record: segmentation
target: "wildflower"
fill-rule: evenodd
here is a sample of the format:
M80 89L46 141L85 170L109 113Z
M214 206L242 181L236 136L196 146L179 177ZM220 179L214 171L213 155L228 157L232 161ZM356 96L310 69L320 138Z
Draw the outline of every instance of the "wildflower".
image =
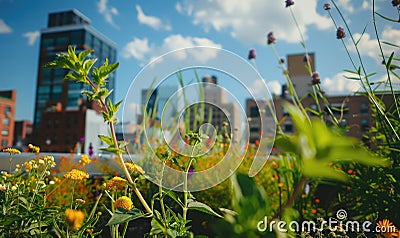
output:
M40 152L40 147L32 145L33 144L29 144L28 147L29 150L33 152L38 153Z
M312 75L312 85L315 85L320 84L320 76L318 72L313 72Z
M81 227L85 218L85 213L79 210L67 209L65 213L66 220L69 225L71 230L74 231L79 230Z
M320 203L320 199L319 198L315 198L314 202L315 200L315 203Z
M98 211L100 212L97 212L97 215L100 216L102 215L102 212Z
M138 165L132 164L134 163L125 162L125 165L130 172L134 172L142 174L145 174L145 172L142 167L141 167Z
M13 191L17 190L18 186L17 185L13 185L11 188L12 192Z
M392 0L392 2L391 2L393 7L395 7L399 5L400 3L400 1L398 0Z
M343 27L339 26L337 29L337 34L336 32L337 39L342 39L346 37L346 35Z
M331 7L330 3L325 3L323 6L324 10L330 10L331 8Z
M50 165L50 167L55 167L56 165L55 161L53 156L45 156L44 159L46 164Z
M274 36L273 32L269 32L267 36L267 44L269 45L276 42L276 38Z
M38 162L40 164L45 164L45 161L43 159L39 159Z
M24 162L24 164L22 164L26 167L26 171L29 172L31 170L32 170L33 167L31 162Z
M6 190L6 185L0 184L0 191L2 191Z
M21 151L17 150L19 149L11 148L10 148L3 149L3 152L7 152L11 154L21 154Z
M50 185L54 185L55 183L56 182L52 180L50 181L49 182Z
M124 179L120 177L116 176L117 177L114 177L106 183L105 188L108 190L113 190L114 188L121 189L125 188L127 181Z
M249 52L248 59L251 60L256 58L256 53L255 49L250 49Z
M284 183L283 182L279 182L278 185L278 187L283 187L284 185Z
M279 61L280 64L284 64L285 63L285 59L284 58L280 58Z
M285 8L286 6L286 8L291 6L294 5L294 1L292 0L287 0L285 1L286 5Z
M81 158L81 160L79 160L79 163L83 165L91 163L91 162L90 158L86 155L82 155Z
M80 170L74 169L64 175L65 178L77 181L83 180L89 178L89 174L87 174L87 173Z
M123 196L119 198L115 201L114 208L121 208L127 210L131 210L133 208L133 204L132 200L128 197L127 196Z

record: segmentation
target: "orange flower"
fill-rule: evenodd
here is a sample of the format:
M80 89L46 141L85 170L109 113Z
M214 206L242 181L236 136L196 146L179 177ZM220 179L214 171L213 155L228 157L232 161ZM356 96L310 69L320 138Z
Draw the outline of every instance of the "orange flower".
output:
M133 204L132 200L128 197L127 196L123 196L119 198L115 201L114 206L115 209L120 208L127 210L131 210L133 208Z
M391 221L387 219L383 219L377 223L377 225L380 229L382 235L383 234L385 238L394 237L396 237L398 233L397 229Z
M79 230L82 226L83 222L85 218L85 214L81 211L79 210L67 209L65 213L66 220L69 225L71 230L74 231L75 231Z
M110 191L114 189L114 188L118 189L122 189L126 187L127 182L126 180L120 177L116 176L109 180L106 185L105 188Z

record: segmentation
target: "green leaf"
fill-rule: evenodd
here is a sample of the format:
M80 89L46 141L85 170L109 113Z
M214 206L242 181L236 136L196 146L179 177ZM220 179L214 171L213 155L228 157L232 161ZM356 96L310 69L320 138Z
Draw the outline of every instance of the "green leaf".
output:
M376 14L382 18L386 20L394 22L398 22L398 20L397 19L393 19L385 16L377 12L374 13Z
M79 62L80 60L82 63L89 54L94 52L94 50L87 50L80 52L78 55Z
M102 135L98 135L99 139L105 143L110 146L113 146L114 145L114 141L112 137L110 136Z
M212 208L205 204L197 201L192 201L188 203L188 209L191 210L196 210L205 213L222 218L222 216L215 212Z
M310 160L304 160L302 165L303 175L308 178L319 178L332 179L344 182L348 180L348 178L346 174L342 171L337 170L329 166L329 165L326 161Z
M390 70L392 61L394 56L394 52L392 52L386 64L386 69L389 70Z
M141 218L145 216L142 211L136 208L134 208L128 211L124 210L118 208L113 215L106 225L107 226L109 226L123 223L131 221L136 219Z

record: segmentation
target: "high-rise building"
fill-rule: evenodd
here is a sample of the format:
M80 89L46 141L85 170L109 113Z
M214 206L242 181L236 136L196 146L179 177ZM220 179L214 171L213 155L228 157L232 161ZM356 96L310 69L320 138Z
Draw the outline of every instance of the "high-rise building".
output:
M33 131L33 123L30 121L24 120L20 120L22 121L15 121L14 128L14 134L13 145L19 147L17 148L21 148L32 142L31 140L32 140L31 136Z
M94 68L103 64L106 58L113 64L116 60L116 44L92 27L89 19L77 10L71 10L62 12L50 13L48 17L48 23L47 27L41 31L39 65L38 70L36 96L34 120L34 133L35 143L41 146L45 149L46 145L48 130L54 130L43 125L48 125L44 121L44 115L48 112L55 112L62 113L65 117L75 113L64 113L66 111L82 111L82 104L88 109L93 109L98 111L98 107L97 103L88 103L85 96L80 93L86 86L70 81L64 81L63 78L69 71L65 69L58 69L42 68L43 65L54 60L57 54L67 51L69 45L75 47L77 53L86 50L95 50L88 57L97 58ZM108 88L113 90L115 81L115 71L108 79ZM73 135L63 135L70 138L71 143L79 141L84 132L75 134L77 138L72 138ZM64 131L65 127L57 129L65 134L68 134L68 130ZM109 99L113 100L113 94L111 94ZM68 121L68 118L62 118L63 120ZM78 125L72 124L72 126L80 127ZM72 131L77 131L74 129L69 129ZM74 144L63 146L71 146Z
M7 91L0 91L0 144L1 142L0 147L7 147L12 146L13 141L14 127L15 114L16 96L16 91L14 90L9 90Z
M312 88L310 72L307 70L308 64L311 68L311 72L315 72L315 57L314 53L309 53L308 56L301 54L295 54L287 56L287 65L288 72L298 96L301 97L311 92L312 92Z

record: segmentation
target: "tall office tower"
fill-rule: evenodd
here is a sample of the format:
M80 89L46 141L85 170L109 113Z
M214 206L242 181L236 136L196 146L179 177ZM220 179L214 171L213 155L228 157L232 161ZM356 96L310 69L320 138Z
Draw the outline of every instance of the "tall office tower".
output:
M47 146L49 141L61 143L68 143L63 146L69 148L71 143L79 141L84 137L83 133L85 126L79 129L66 128L66 125L79 127L77 121L85 121L84 117L80 118L76 118L77 113L64 113L66 112L88 110L92 109L98 112L98 105L95 103L89 103L81 93L85 86L71 81L64 81L63 78L69 71L65 69L50 69L41 67L47 63L53 61L58 53L66 52L69 45L75 46L77 53L90 49L95 51L89 56L98 59L94 66L97 67L104 63L106 58L113 64L116 60L116 44L103 35L91 26L89 19L77 10L71 10L62 12L50 13L48 17L48 23L47 27L41 31L40 52L38 71L35 108L34 121L34 133L35 143L41 146ZM54 135L54 130L66 132L71 131L77 132L68 136L68 141L52 140L48 137L55 136L60 137L63 135ZM57 112L64 117L53 115L48 119L57 117L59 121L49 122L45 121L46 114L50 112ZM108 89L114 89L115 74L114 72L108 80ZM62 150L66 150L52 146L51 149ZM68 118L68 115L74 115L73 118ZM109 96L113 101L113 93ZM57 125L57 128L53 128L52 124Z

